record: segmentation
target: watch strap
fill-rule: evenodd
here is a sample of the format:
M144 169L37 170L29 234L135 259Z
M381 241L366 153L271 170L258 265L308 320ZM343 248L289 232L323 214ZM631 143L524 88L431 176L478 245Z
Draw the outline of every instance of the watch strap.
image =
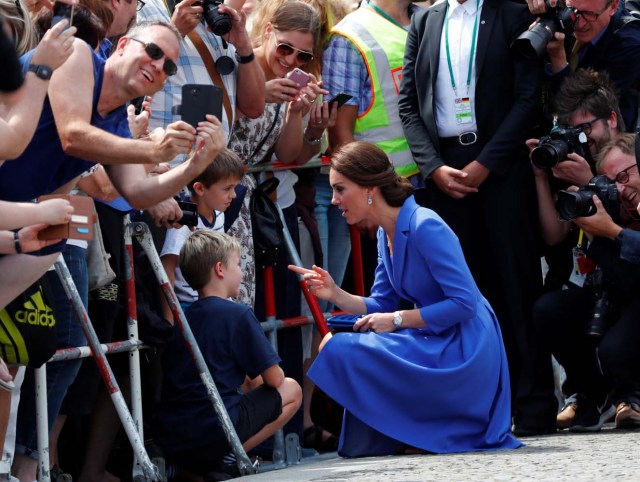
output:
M246 56L240 56L236 50L235 55L236 59L239 64L247 64L251 62L255 59L255 55L253 51L248 55Z
M43 80L48 80L51 78L53 71L52 69L45 65L37 64L31 64L28 68L28 72L33 72L37 77Z

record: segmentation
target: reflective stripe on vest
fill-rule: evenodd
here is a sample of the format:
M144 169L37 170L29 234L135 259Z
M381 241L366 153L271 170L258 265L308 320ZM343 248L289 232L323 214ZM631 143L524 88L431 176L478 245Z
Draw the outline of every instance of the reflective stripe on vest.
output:
M364 6L349 15L333 28L332 32L346 37L359 51L364 59L371 83L371 102L366 111L356 118L354 134L355 139L373 143L386 152L399 174L407 177L420 172L413 159L401 125L397 104L407 32L381 16L368 6Z

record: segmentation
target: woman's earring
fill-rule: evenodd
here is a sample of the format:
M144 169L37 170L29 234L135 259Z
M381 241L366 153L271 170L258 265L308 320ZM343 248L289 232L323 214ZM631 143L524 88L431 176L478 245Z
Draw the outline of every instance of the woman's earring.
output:
M373 204L373 200L371 195L369 194L367 199L367 203L368 205L372 205Z

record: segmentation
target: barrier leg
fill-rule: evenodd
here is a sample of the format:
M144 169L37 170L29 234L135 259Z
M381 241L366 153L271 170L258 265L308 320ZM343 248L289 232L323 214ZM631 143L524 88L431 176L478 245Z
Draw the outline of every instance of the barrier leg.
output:
M39 455L38 470L38 482L50 482L49 438L47 400L47 388L46 363L39 368L34 370L35 387L36 407L37 446Z
M129 215L125 215L124 220L125 270L125 289L127 304L127 317L128 339L132 341L139 339L138 333L137 310L135 282L132 240L129 227L131 223ZM141 439L144 440L140 364L140 355L138 349L132 349L129 353L129 368L131 407L131 411L134 423ZM132 477L134 481L144 478L143 470L138 459L134 455L134 460L132 472ZM164 473L159 475L164 479Z
M140 244L148 257L153 270L170 307L175 320L184 337L187 347L193 358L200 376L207 391L208 396L220 421L226 437L236 457L238 469L242 475L248 475L256 472L239 439L227 412L197 343L162 265L154 245L147 225L143 223L131 223L132 234Z
M63 287L80 321L84 334L105 384L113 402L116 410L134 451L134 455L140 463L146 480L157 481L162 480L156 467L152 464L147 454L143 443L111 369L107 361L106 356L101 349L100 343L79 295L62 255L60 255L54 265Z
M278 353L277 329L275 323L276 318L275 295L272 266L267 266L263 268L264 291L264 297L266 321L273 326L267 333L270 342L276 353ZM279 428L273 436L272 462L276 468L282 468L286 466L285 459L284 440L283 429Z
M322 337L324 337L329 331L327 324L316 297L310 294L308 287L302 276L298 274L297 276L300 287L308 304L317 327ZM278 204L276 203L279 215L283 225L283 231L286 248L291 260L291 263L298 266L303 266L302 261L298 253L287 227L282 210Z

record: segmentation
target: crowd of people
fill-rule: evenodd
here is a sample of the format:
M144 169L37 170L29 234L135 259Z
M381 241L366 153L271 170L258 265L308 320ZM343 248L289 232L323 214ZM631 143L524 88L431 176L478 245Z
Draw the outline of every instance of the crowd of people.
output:
M30 482L37 478L34 367L51 337L50 349L83 346L87 342L54 264L61 254L101 343L124 339L127 317L124 216L149 223L162 262L245 451L268 458L270 438L278 429L297 434L304 448L355 456L513 449L523 445L518 438L567 430L596 432L609 420L619 429L640 428L640 369L637 362L640 269L640 171L640 9L635 0L453 0L414 2L407 0L60 0L0 0L0 332L0 439L4 440L0 475ZM215 480L236 474L234 457L168 302L164 300L144 253L135 252L138 318L166 333L145 359L145 423L168 464L167 477L176 480ZM51 473L62 474L61 465L82 482L116 482L108 463L121 424L92 360L47 363L47 407ZM305 266L294 266L285 248L276 253L273 270L276 318L301 316L300 276L325 313L338 310L359 315L351 330L324 336L305 326L279 330L276 351L258 323L265 318L265 261L254 247L252 201L269 178L278 179L272 196ZM350 294L347 273L354 225L360 233L367 296ZM182 120L186 103L215 85L220 111L191 124ZM88 221L95 214L94 237L45 235L49 227ZM78 418L84 420L84 448L63 449L64 435ZM53 330L25 333L25 319L46 312ZM328 396L337 410L317 416L311 407L313 397ZM95 206L88 217L78 211L75 196L88 196ZM115 357L112 364L127 392L126 359ZM553 358L566 373L560 386L555 382ZM323 156L330 161L319 169L303 166Z

